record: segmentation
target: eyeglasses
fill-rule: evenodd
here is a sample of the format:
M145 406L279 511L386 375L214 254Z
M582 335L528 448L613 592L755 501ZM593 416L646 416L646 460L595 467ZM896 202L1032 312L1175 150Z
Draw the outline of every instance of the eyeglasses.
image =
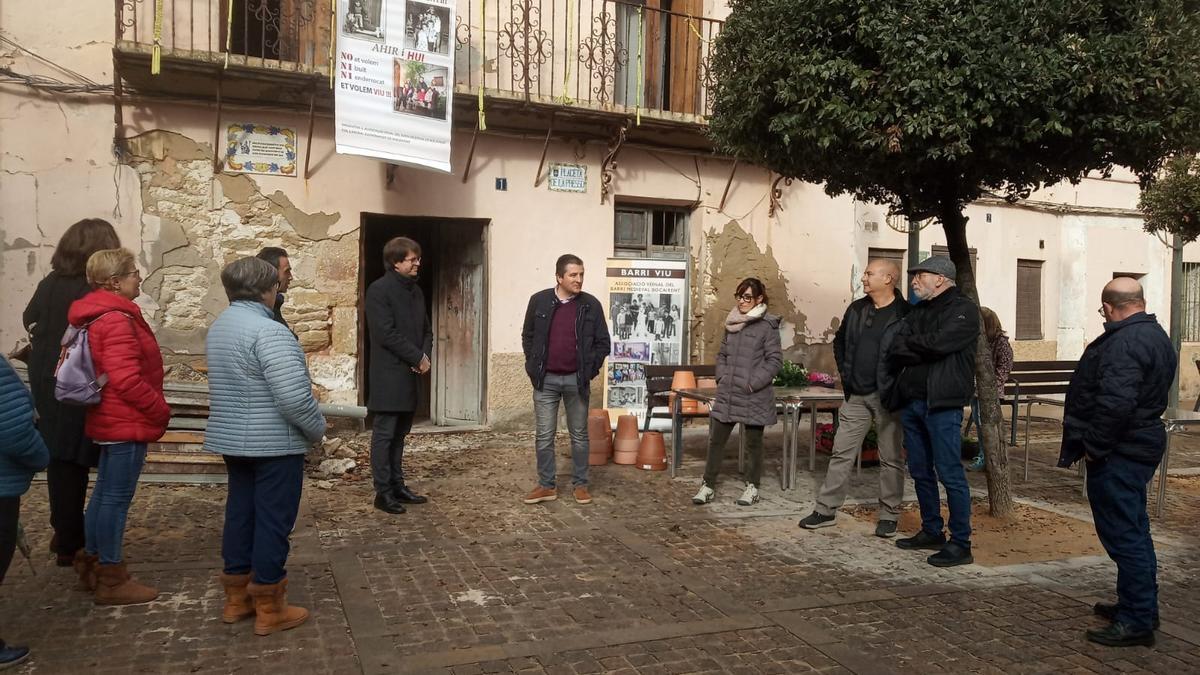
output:
M1105 316L1105 314L1103 306L1102 307L1097 309L1097 313L1102 316Z
M415 265L419 265L422 261L422 257L417 257L413 258L405 258L402 262L410 263Z
M735 298L739 301L750 302L754 301L755 296L749 293L739 295L735 294Z

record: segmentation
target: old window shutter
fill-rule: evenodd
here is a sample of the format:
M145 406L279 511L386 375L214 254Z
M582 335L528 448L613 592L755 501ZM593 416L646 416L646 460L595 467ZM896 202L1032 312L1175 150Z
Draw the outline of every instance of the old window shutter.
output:
M1043 340L1041 307L1042 303L1041 290L1043 261L1018 259L1017 264L1016 297L1016 315L1015 338L1019 340Z
M936 256L943 256L949 258L950 254L948 247L941 245L933 245L931 248L931 255ZM973 248L968 249L972 271L977 275L978 271L977 260L977 249Z

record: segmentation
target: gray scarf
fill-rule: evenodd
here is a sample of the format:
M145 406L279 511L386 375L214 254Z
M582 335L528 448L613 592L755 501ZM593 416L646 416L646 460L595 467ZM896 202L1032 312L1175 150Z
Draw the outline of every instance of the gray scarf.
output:
M725 327L727 332L734 333L739 332L749 323L759 320L766 313L767 309L766 303L761 303L743 315L735 306L726 318Z

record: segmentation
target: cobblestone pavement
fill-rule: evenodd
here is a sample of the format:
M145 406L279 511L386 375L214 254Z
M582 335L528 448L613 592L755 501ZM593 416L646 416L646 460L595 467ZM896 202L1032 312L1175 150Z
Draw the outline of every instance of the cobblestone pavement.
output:
M289 562L291 601L314 611L312 620L295 630L259 639L246 623L225 626L219 618L223 594L217 582L224 487L142 484L130 515L126 554L134 575L161 588L161 599L144 606L104 609L73 588L71 570L53 567L47 554L45 483L36 483L22 505L36 572L19 556L0 590L0 636L35 650L21 673L225 673L229 672L360 673L1005 673L1200 672L1200 592L1193 580L1200 554L1193 523L1200 501L1200 479L1187 470L1200 464L1200 438L1183 438L1176 448L1165 516L1153 522L1159 545L1162 625L1155 648L1108 649L1083 641L1082 630L1101 623L1090 614L1091 602L1112 599L1116 570L1106 558L1096 556L996 567L932 568L918 555L872 536L873 523L843 515L836 526L811 533L797 529L796 520L809 512L827 460L808 473L804 456L796 489L782 492L778 480L778 429L770 431L763 501L750 509L732 505L739 489L733 442L716 502L704 508L689 504L702 467L703 428L686 433L687 456L678 478L611 465L592 469L593 505L577 505L568 491L569 461L561 457L559 501L526 507L518 499L534 485L532 450L488 435L477 448L463 437L439 441L424 438L407 460L410 483L433 499L400 517L372 510L370 481L354 475L325 490L308 483ZM1089 512L1077 472L1052 468L1058 436L1055 423L1033 425L1030 480L1022 480L1021 451L1012 451L1013 489L1020 500L1087 520ZM852 500L873 504L877 471L867 467L852 481ZM972 488L983 493L986 478L972 474Z

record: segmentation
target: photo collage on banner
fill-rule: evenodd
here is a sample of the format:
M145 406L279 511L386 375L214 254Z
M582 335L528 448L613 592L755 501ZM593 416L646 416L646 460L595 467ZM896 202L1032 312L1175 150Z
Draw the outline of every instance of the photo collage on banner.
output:
M605 387L605 405L613 419L619 414L637 414L641 421L646 413L646 367L650 365L676 365L682 363L687 299L687 270L686 261L610 259L607 263L608 301L607 309L612 348L606 368Z
M454 5L450 0L340 0L335 97L337 152L362 155L450 172L451 120L453 87Z

